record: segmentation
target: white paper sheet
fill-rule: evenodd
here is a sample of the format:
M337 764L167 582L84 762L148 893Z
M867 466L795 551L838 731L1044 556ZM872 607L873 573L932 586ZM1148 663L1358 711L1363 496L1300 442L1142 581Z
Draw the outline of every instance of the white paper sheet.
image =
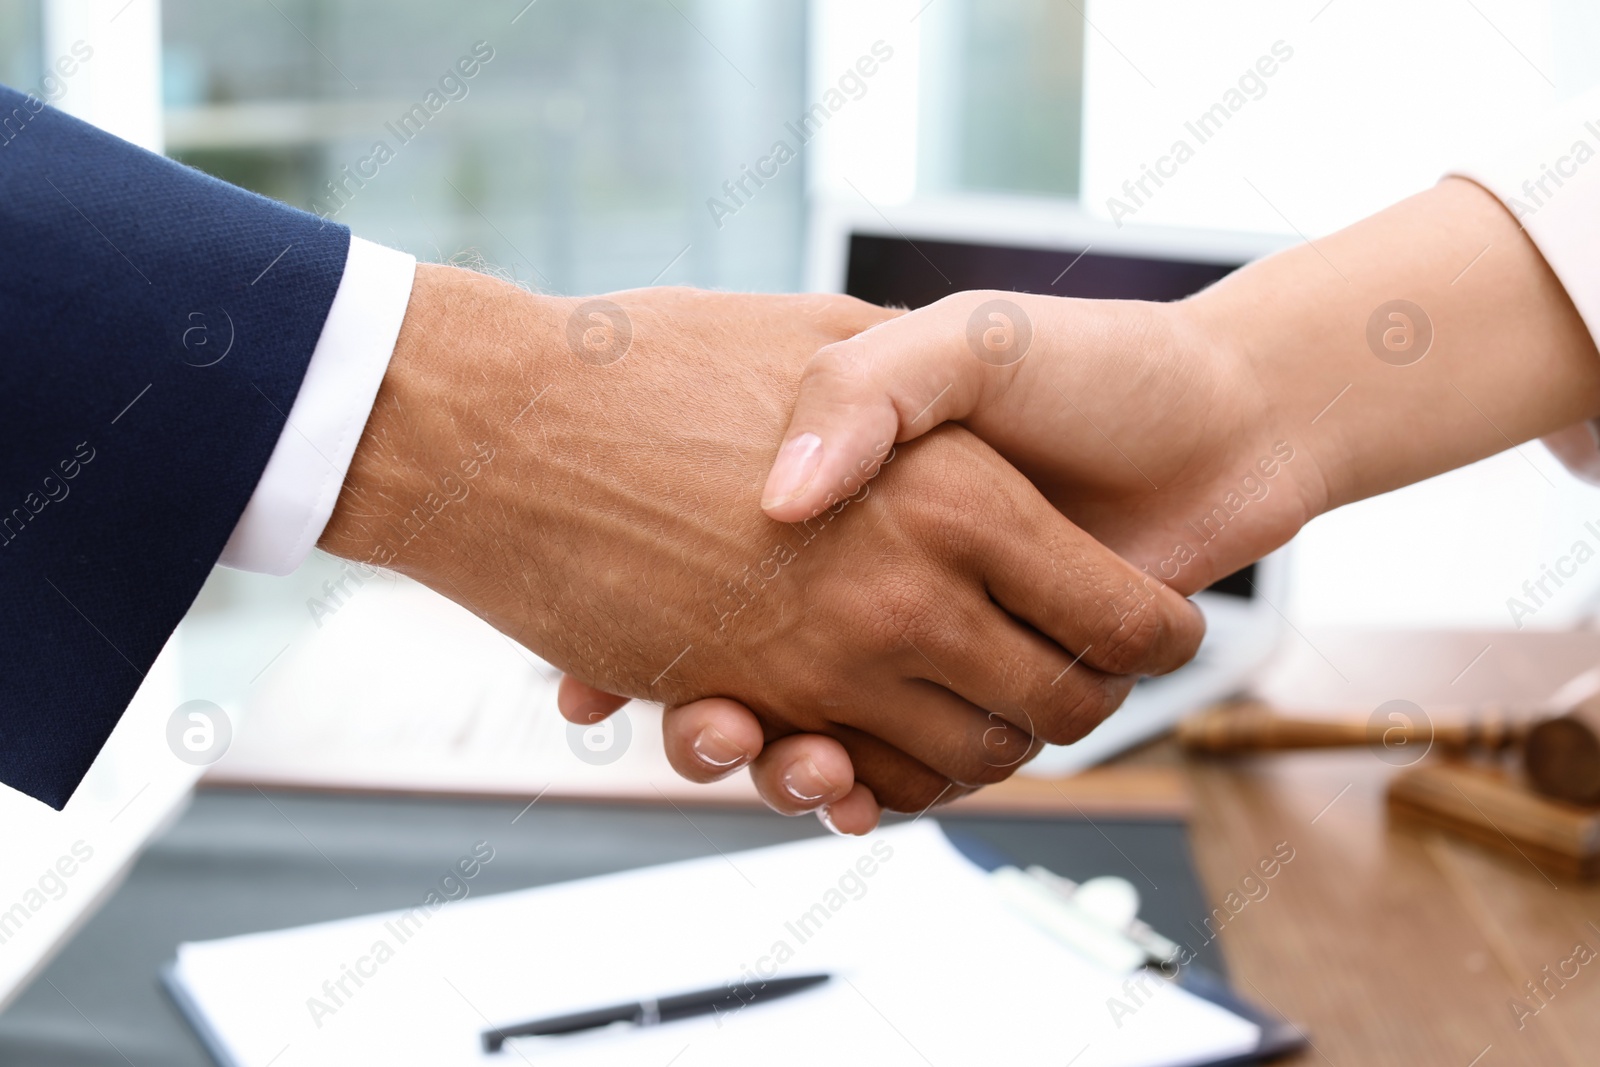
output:
M963 857L930 819L860 839L829 839L744 852L415 910L180 946L177 976L237 1067L367 1064L633 1064L681 1067L762 1064L968 1065L984 1062L1089 1067L1207 1063L1254 1049L1258 1027L1167 983L1149 981L1131 997L1124 977L1088 964L1007 911L982 871ZM517 1040L497 1055L482 1053L479 1034L491 1026L706 987L747 976L816 973L836 976L820 988L727 1016L566 1038Z

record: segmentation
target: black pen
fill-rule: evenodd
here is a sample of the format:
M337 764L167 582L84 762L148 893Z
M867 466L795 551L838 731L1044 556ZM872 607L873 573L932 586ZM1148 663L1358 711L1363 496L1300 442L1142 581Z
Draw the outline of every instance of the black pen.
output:
M482 1035L485 1052L499 1052L507 1038L527 1036L554 1036L601 1028L617 1023L631 1023L636 1026L648 1026L708 1014L736 1011L753 1003L768 1001L796 993L829 981L827 973L777 978L757 983L740 983L536 1020L527 1023L485 1031Z

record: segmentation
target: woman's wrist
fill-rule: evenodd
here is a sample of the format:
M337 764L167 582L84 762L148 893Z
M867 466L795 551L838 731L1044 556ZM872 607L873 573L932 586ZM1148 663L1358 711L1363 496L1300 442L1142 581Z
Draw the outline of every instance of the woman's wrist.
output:
M1204 329L1236 346L1265 396L1267 417L1278 433L1302 445L1324 486L1317 512L1418 481L1593 416L1600 408L1600 363L1587 330L1538 251L1498 200L1477 185L1454 178L1347 229L1253 264L1187 303Z
M1258 358L1232 309L1214 308L1204 293L1176 303L1151 305L1157 316L1144 344L1167 351L1161 359L1175 367L1202 364L1209 368L1210 396L1201 395L1191 407L1206 429L1189 464L1190 475L1205 486L1198 497L1204 505L1197 514L1212 515L1219 501L1231 516L1246 516L1227 537L1203 538L1215 577L1230 573L1288 541L1308 522L1329 508L1327 476L1306 437L1285 414L1285 387ZM1196 519L1189 530L1205 526Z
M1323 362L1308 358L1302 365L1297 352L1282 340L1269 308L1271 287L1266 284L1227 292L1214 287L1170 306L1178 324L1173 328L1190 358L1209 360L1227 386L1229 407L1233 408L1231 440L1221 449L1228 469L1243 469L1258 455L1292 453L1293 460L1283 465L1282 488L1299 503L1299 527L1336 506L1336 485L1344 479L1350 459L1338 443L1316 432L1318 413L1312 401L1327 391L1320 404L1337 394L1338 386L1320 381L1327 369Z

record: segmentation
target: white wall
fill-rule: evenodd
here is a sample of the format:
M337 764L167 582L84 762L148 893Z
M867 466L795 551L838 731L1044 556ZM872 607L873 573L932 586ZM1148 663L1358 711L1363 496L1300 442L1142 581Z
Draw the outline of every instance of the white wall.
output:
M1086 208L1100 212L1184 133L1183 123L1205 110L1279 40L1294 50L1254 98L1136 211L1136 220L1301 233L1315 238L1431 184L1452 164L1493 139L1496 126L1516 124L1599 81L1600 55L1593 47L1600 11L1577 0L1300 0L1247 0L1222 7L1171 0L1101 0L1089 4L1083 189ZM1510 626L1506 600L1582 538L1600 544L1583 523L1600 523L1600 491L1575 482L1536 444L1325 517L1300 535L1290 612L1298 622L1473 627ZM1600 595L1600 559L1582 568L1526 625L1565 626L1587 613Z
M1133 215L1140 222L1244 229L1313 237L1337 229L1433 183L1442 172L1494 139L1496 127L1513 126L1600 80L1600 6L1586 0L1243 0L1223 6L1179 0L1088 0L1082 189L1085 208L1108 215L1108 200L1186 135L1184 123L1202 113L1280 40L1293 53L1250 101ZM1341 511L1313 523L1298 539L1290 613L1298 624L1501 627L1513 624L1506 601L1583 538L1600 545L1583 523L1600 523L1600 491L1577 483L1536 443L1460 471ZM926 167L958 83L944 72L960 17L982 18L981 0L969 11L923 0L818 0L813 26L813 84L821 86L879 35L893 41L899 66L841 114L807 152L812 193L859 206L863 194L879 208L909 199L939 176L916 172L918 155ZM1579 570L1525 625L1566 626L1586 616L1600 597L1600 559Z
M1249 101L1137 215L1139 221L1184 223L1204 220L1219 226L1317 234L1334 230L1430 184L1497 126L1519 120L1593 81L1557 70L1549 0L1296 0L1246 0L1222 7L1165 0L1109 0L1088 5L1089 16L1101 32L1087 34L1083 199L1091 209L1107 211L1107 199L1185 134L1183 123L1208 108L1278 41L1294 52L1265 83L1265 95ZM1564 93L1552 84L1571 79Z
M868 65L876 67L859 99L851 99L831 117L821 131L805 147L809 192L811 196L862 200L877 207L906 201L915 191L918 150L919 81L924 32L930 12L923 10L928 0L812 0L806 106L815 103L880 42L892 55L887 61Z
M162 151L160 0L43 0L43 62L48 69L64 59L71 64L74 44L81 41L93 50L91 59L76 66L67 83L67 92L55 103L60 109L152 151Z

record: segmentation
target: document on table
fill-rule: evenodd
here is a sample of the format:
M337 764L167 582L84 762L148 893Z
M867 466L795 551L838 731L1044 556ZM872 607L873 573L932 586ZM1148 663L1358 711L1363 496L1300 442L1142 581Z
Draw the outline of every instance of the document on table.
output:
M960 853L931 819L858 838L831 838L716 856L523 891L433 904L398 912L180 946L167 985L220 1060L231 1067L351 1064L654 1064L681 1067L762 1064L968 1065L989 1060L1014 1065L1155 1067L1212 1063L1251 1053L1260 1039L1259 1027L1162 979L1148 980L1130 995L1127 976L1089 963L1006 908L985 872ZM502 1053L484 1053L479 1035L491 1027L740 981L821 972L835 976L819 988L735 1012L660 1025L510 1041Z

